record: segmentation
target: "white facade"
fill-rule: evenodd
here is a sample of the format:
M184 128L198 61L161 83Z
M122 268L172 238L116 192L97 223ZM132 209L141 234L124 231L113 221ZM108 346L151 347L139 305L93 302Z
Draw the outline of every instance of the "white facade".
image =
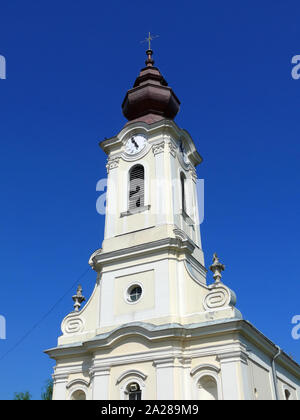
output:
M89 263L98 275L94 292L82 310L71 312L62 322L62 335L58 340L58 347L46 351L56 362L54 377L54 399L93 399L98 400L127 399L134 394L143 399L164 400L216 399L223 400L276 399L276 394L281 399L300 399L300 367L244 319L235 306L235 294L221 282L221 277L215 269L215 284L207 285L199 222L199 206L203 205L197 194L196 166L202 161L189 134L170 120L162 120L149 125L143 122L128 124L117 136L102 142L101 147L108 156L108 177L105 234L102 248L93 253ZM142 196L139 207L131 208L130 176L136 166L143 175ZM130 155L128 143L142 135L146 142L139 151L138 140L133 141L138 152Z

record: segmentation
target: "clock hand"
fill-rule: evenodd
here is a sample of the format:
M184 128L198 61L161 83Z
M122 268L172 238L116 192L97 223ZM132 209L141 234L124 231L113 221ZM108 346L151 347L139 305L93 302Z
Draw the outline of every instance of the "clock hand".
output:
M138 148L139 147L137 143L134 139L135 138L131 138L131 142L133 143L136 148L137 150Z

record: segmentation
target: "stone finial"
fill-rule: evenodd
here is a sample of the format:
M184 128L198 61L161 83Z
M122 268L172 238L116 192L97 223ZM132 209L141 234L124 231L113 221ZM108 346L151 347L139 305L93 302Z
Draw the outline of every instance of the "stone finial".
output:
M80 284L77 289L77 291L76 295L72 296L72 298L74 302L74 307L76 312L78 312L81 306L82 302L86 301L85 300L85 298L82 294L82 287Z
M221 279L222 277L221 272L225 270L225 266L221 263L220 262L218 257L216 253L214 253L213 256L213 263L210 267L210 269L213 273L213 277L215 281L216 284L221 283Z

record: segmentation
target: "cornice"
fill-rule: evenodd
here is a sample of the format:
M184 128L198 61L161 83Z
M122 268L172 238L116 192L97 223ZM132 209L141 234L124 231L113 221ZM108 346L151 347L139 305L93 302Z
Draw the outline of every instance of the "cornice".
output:
M115 329L107 333L99 335L94 338L87 341L73 344L56 347L45 351L49 356L55 359L59 359L76 355L84 355L92 354L104 348L112 348L116 342L127 337L135 337L139 336L151 341L164 341L170 339L178 339L179 343L184 339L189 339L212 337L222 334L237 333L241 339L244 337L259 348L266 354L272 357L277 349L274 343L273 343L251 324L247 321L233 318L234 319L210 321L204 323L183 325L179 324L166 324L157 326L150 324L139 322L126 324ZM291 372L300 379L300 366L283 351L276 362ZM241 349L232 348L232 351L218 351L217 353L223 361L233 356L233 353L237 352L241 355L248 353ZM58 373L57 378L64 378L65 373ZM192 352L190 357L197 355ZM206 348L205 352L209 351Z
M169 250L184 251L191 255L195 248L195 247L189 239L184 240L178 237L176 238L167 237L156 241L152 241L126 248L118 249L117 250L105 253L101 252L100 253L96 253L92 259L93 264L93 268L97 270L97 268L106 263L110 263L117 259L118 261L126 259L132 255L136 256L142 254L153 252L158 252Z
M69 372L59 372L61 373L56 373L52 374L52 376L54 384L58 383L62 383L67 382L69 376Z
M237 326L240 321L236 319L225 320L209 321L201 323L184 325L176 323L172 324L155 325L147 323L139 322L129 323L116 328L109 332L97 336L84 342L75 343L70 346L64 345L44 351L51 357L55 358L59 356L66 356L69 354L78 354L82 353L91 354L100 349L107 348L111 348L116 342L125 337L134 337L139 336L151 341L160 341L172 338L181 341L186 338L192 338L232 332L237 330Z
M161 368L172 367L174 366L175 358L175 356L170 356L172 357L162 357L154 360L153 362L153 366L157 368Z
M238 361L247 364L248 362L248 355L246 351L240 350L236 350L234 351L226 352L219 354L218 353L217 359L221 364L228 363L236 362Z
M96 366L98 365L93 365L89 370L89 371L91 378L94 378L96 376L106 376L110 374L110 370L111 368L110 366L106 364L107 365Z

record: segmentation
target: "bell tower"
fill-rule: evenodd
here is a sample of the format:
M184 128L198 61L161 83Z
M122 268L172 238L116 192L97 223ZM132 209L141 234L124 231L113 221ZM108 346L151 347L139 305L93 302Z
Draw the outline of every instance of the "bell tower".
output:
M101 274L101 287L99 328L112 328L130 321L149 321L157 323L178 322L189 315L191 308L187 303L189 293L186 282L182 280L182 273L188 268L201 284L206 284L204 262L200 234L197 189L196 166L202 161L189 134L177 126L173 120L179 110L180 102L161 74L158 68L154 66L153 53L148 49L146 64L135 81L133 88L128 91L122 105L123 112L128 121L124 128L115 136L100 143L101 148L108 156L107 169L108 173L105 235L102 247L91 256L90 263L94 270Z
M142 69L134 84L133 88L128 91L122 105L123 112L128 122L120 133L116 136L99 144L108 157L107 169L108 174L107 202L105 232L105 240L147 229L153 229L166 225L172 225L184 231L200 251L201 245L196 188L196 172L195 168L202 160L195 147L193 141L187 132L179 128L173 121L179 110L180 102L161 74L158 68L154 66L153 54L152 50L147 50L146 67ZM130 241L134 241L135 235L131 235Z

